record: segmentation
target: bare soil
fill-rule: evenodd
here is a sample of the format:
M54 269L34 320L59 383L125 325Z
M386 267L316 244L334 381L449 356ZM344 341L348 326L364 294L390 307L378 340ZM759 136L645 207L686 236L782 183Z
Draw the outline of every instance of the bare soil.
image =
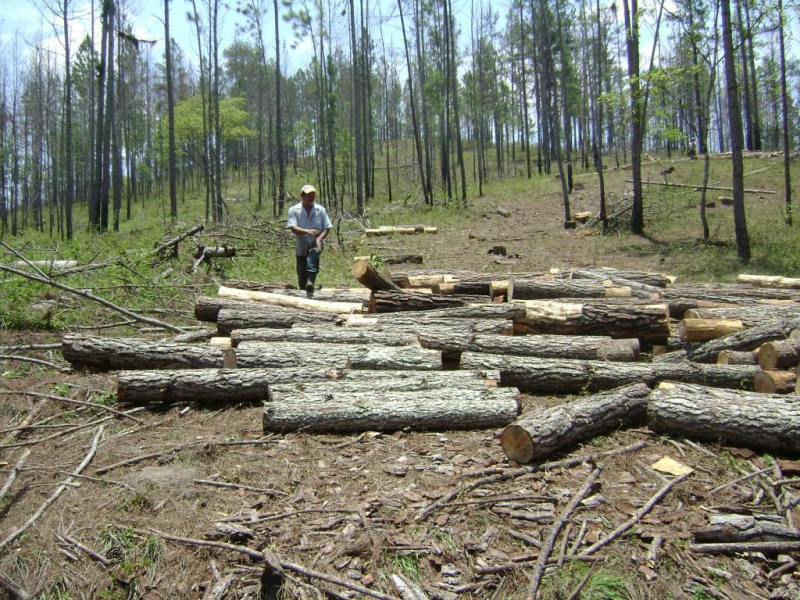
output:
M259 598L263 562L240 549L273 550L287 572L282 598L355 598L380 597L403 598L389 580L394 573L418 583L431 599L525 599L543 542L595 468L602 468L597 483L565 521L550 550L539 598L729 598L800 598L799 552L778 553L745 552L710 555L691 551L692 532L716 512L774 516L789 525L799 522L798 485L775 486L776 479L795 477L799 464L747 450L656 436L646 429L620 431L524 469L509 463L499 444L499 431L396 432L341 436L303 434L263 435L260 406L236 404L211 407L179 405L121 415L57 398L96 402L117 410L114 374L60 373L46 366L17 361L0 361L2 483L25 451L31 452L0 505L0 573L10 581L0 585L0 596L14 597L11 583L39 598ZM548 198L518 198L508 219L495 213L489 200L469 231L442 233L434 241L411 237L390 242L397 250L426 250L427 267L501 271L527 271L587 264L669 272L658 252L647 252L650 241L638 240L635 248L607 243L600 249L594 236L564 231L562 199L556 193ZM654 504L650 500L674 478L650 467L666 455L695 470ZM58 343L58 334L0 331L0 345ZM565 402L566 398L523 396L524 411ZM91 462L78 477L68 478L89 453L91 441L102 427L102 436ZM65 481L66 488L20 536L15 534ZM588 189L575 195L572 210L591 210L595 191ZM630 526L589 555L581 555L631 519ZM58 350L41 350L28 355L60 363ZM486 253L495 244L505 244L509 257L499 259ZM226 590L214 596L214 585Z

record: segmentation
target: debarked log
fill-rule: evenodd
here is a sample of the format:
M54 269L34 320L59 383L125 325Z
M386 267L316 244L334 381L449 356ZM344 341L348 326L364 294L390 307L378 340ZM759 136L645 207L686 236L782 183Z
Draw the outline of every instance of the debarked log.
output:
M390 313L404 311L427 311L455 307L464 307L468 302L461 297L436 295L416 292L385 290L377 290L373 292L368 313ZM489 301L488 296L485 301Z
M339 314L348 313L359 313L364 312L363 303L341 302L336 302L297 297L274 293L243 290L221 286L218 291L219 296L240 300L254 301L268 305L299 309L309 311Z
M475 352L547 358L621 361L626 362L638 360L640 352L640 344L638 338L616 339L605 336L521 335L516 336L498 335L471 335L454 331L448 335L443 336L420 332L418 341L423 347L448 352Z
M261 328L288 329L297 324L313 325L320 324L333 324L339 319L338 315L331 313L320 313L262 305L256 305L256 303L247 303L247 305L233 308L222 308L217 315L217 329L219 335L229 335L234 329Z
M265 401L268 397L270 386L292 382L307 383L313 381L333 380L341 375L336 369L304 366L284 369L249 368L235 369L194 369L174 371L139 370L135 371L119 371L118 376L117 398L120 402L140 405L156 403L185 402L202 403L236 403Z
M433 394L428 390L383 393L377 396L373 393L353 394L345 401L305 401L269 402L264 406L263 425L264 432L284 432L301 430L312 432L345 433L374 430L378 431L415 430L494 429L506 426L515 420L519 412L518 391L513 389L488 387L484 389L439 389Z
M636 383L644 383L652 387L661 381L670 380L697 383L714 387L727 387L741 389L752 389L753 378L759 367L746 365L708 365L688 362L678 363L651 363L544 359L469 352L461 354L460 368L472 370L479 369L496 369L500 371L502 386L514 386L525 392L536 394L571 394L585 391L596 392Z
M651 390L645 384L635 384L541 410L533 410L524 414L514 423L503 430L501 437L501 446L507 457L518 463L527 463L594 437L612 432L622 427L629 427L644 423L646 416L646 406Z
M729 443L784 453L797 453L800 449L800 404L794 396L774 395L730 389L719 389L674 382L663 382L651 394L648 406L648 426L655 431L698 439Z
M600 301L581 303L560 303L555 301L531 300L518 303L524 304L526 313L523 318L515 319L515 332L522 333L571 335L605 335L615 338L636 338L650 340L666 340L669 336L669 317L667 304L630 304L604 303Z
M579 298L632 297L631 288L626 286L617 286L603 281L587 279L580 280L560 279L517 279L510 282L507 294L509 302L514 299L521 300L536 300L566 298Z

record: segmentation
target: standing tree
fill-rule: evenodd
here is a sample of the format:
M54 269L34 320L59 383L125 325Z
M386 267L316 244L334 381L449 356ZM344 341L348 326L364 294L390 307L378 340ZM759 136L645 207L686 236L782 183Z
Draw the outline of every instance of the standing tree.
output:
M165 57L166 63L165 67L166 73L168 133L168 158L170 209L170 216L174 223L178 216L177 197L177 175L175 129L175 116L174 112L175 98L173 79L172 46L170 31L170 0L164 0Z

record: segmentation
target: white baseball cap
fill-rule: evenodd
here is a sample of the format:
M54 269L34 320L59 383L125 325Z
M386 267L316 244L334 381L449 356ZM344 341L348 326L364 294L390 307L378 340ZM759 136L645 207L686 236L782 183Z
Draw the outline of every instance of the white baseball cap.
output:
M316 193L316 190L314 186L309 184L305 184L301 189L301 190L300 194L303 195L311 193Z

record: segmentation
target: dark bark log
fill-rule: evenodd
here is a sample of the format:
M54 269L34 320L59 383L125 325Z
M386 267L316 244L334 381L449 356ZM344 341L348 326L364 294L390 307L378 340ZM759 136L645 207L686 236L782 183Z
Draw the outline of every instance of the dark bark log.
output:
M373 293L368 313L388 313L404 311L426 311L456 307L464 307L468 302L462 298L451 296L438 296L430 294L400 291L379 290ZM489 298L482 298L488 302Z
M790 304L760 304L722 308L698 308L687 310L683 318L690 319L736 319L741 321L745 327L752 327L777 318L789 319L800 317L800 305L793 302Z
M714 387L726 387L742 389L752 389L753 377L758 370L758 366L736 365L707 365L687 362L679 363L622 363L607 361L558 360L465 352L461 354L460 368L472 370L483 369L498 369L501 375L501 384L518 387L521 391L536 394L568 394L603 391L635 383L644 383L652 387L661 381L670 380L701 384Z
M400 264L422 264L424 259L424 254L407 253L405 254L380 254L379 257L380 261L385 265ZM355 257L355 260L368 260L370 257Z
M514 423L504 429L501 438L501 445L507 457L512 461L523 464L546 456L556 451L573 446L579 442L612 432L622 427L635 426L645 421L647 403L651 389L643 384L635 384L545 409L526 412Z
M348 328L363 328L369 331L379 331L388 333L397 332L402 335L406 333L423 334L430 336L446 336L454 333L467 335L486 334L494 334L508 336L513 335L513 321L505 319L434 318L428 319L429 311L412 315L403 315L404 318L385 319L376 315L371 315L361 318L361 315L348 315L345 319L344 325ZM389 314L395 317L400 317L400 313Z
M491 292L491 281L488 279L470 279L466 280L462 280L446 283L438 283L433 285L432 289L434 293L448 296L452 295L459 296L490 296Z
M246 290L268 292L277 292L283 290L290 290L295 288L294 284L290 283L274 282L275 283L265 282L260 282L247 280L231 279L226 279L225 283L228 287Z
M412 430L490 429L503 427L514 421L519 413L518 392L510 389L492 388L477 390L444 388L437 391L434 399L428 390L403 392L385 393L378 397L370 392L363 394L352 394L345 400L330 402L304 401L302 396L287 402L270 402L264 406L263 432L281 432L302 430L312 432L345 433L374 430L381 431Z
M626 282L633 282L653 288L665 288L673 284L674 277L659 273L653 272L631 271L602 267L590 268L585 267L576 269L551 269L551 274L561 278L586 279L607 279L612 281L619 280L619 285L627 285L630 283L622 283L623 279Z
M614 286L605 285L603 281L591 280L579 280L559 279L555 280L535 279L524 280L516 279L511 282L507 295L509 301L514 299L521 300L536 300L566 298L602 298L611 297L618 298L625 297L630 298L632 294L630 287Z
M783 340L777 340L764 343L759 348L757 353L759 366L764 370L785 369L796 367L800 361L800 339L794 339L791 338Z
M728 365L756 365L758 362L758 351L744 351L722 350L717 357L717 364Z
M354 263L351 268L351 272L358 282L367 288L373 291L384 290L400 290L399 286L395 285L392 281L383 276L366 261L360 260Z
M651 394L648 410L648 425L655 431L693 438L733 444L791 454L800 452L800 405L795 397L765 394L729 389L716 389L695 385L666 382Z
M669 335L669 318L666 304L637 304L621 305L614 303L605 303L601 301L581 303L562 303L546 301L525 301L526 314L524 318L515 320L515 332L522 333L570 335L605 335L615 338L637 338L649 340L666 340Z
M257 303L241 301L218 297L201 296L196 299L194 309L195 318L199 321L206 322L217 322L219 311L223 308L240 308L248 306L262 306Z
M794 394L796 385L796 373L793 371L767 371L761 370L754 373L753 390L756 392L770 394Z
M402 346L418 344L417 335L406 331L383 331L364 328L357 328L334 326L294 326L289 329L262 328L244 329L238 329L231 332L231 346L236 347L243 342L279 342L333 344L367 344L387 346Z
M240 307L220 310L217 319L218 335L229 335L234 329L264 328L288 329L295 325L333 324L339 320L339 316L332 313L317 313L306 311L261 305L255 306L251 304Z
M668 287L662 291L662 299L667 300L682 298L737 305L748 305L767 300L789 300L800 301L800 294L799 290L772 288L756 288L745 285L718 283L716 284L676 284Z
M140 404L178 402L212 403L225 402L232 403L265 401L269 396L269 387L275 384L293 382L304 383L335 379L341 375L336 369L303 366L298 368L276 369L253 368L228 370L212 369L197 369L174 371L156 371L152 370L122 371L118 373L117 397L120 402L131 404Z
M786 526L775 520L781 517L771 518L767 515L720 514L722 515L710 515L709 524L693 531L694 541L702 543L725 543L750 541L755 542L784 541L800 540L800 531Z
M278 366L282 364L299 366L306 364L326 365L338 368L404 370L438 370L442 368L440 352L423 349L418 346L382 346L347 344L338 345L309 343L277 342L241 342L236 350L237 359L240 367Z

